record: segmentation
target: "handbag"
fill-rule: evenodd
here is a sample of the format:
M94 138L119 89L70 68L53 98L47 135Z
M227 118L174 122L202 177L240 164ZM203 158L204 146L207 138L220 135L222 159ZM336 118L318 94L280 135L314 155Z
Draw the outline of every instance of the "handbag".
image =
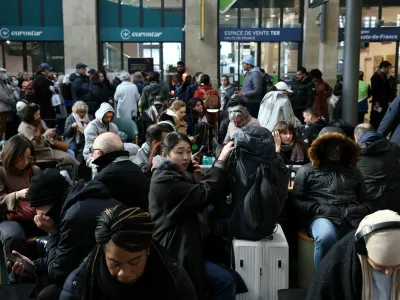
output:
M52 97L52 105L53 107L60 106L61 104L61 100L59 95L58 94L54 94Z
M33 221L36 214L36 209L31 207L29 204L29 201L25 199L26 200L21 200L20 199L18 207L19 205L18 211L14 212L11 212L7 214L7 220L12 221ZM0 169L0 174L5 185L5 175L4 170L1 166ZM32 167L29 172L30 178L34 177L33 176L33 172ZM7 189L5 186L5 188L7 193Z
M69 143L64 142L56 140L53 140L53 147L64 152L67 152L69 148Z

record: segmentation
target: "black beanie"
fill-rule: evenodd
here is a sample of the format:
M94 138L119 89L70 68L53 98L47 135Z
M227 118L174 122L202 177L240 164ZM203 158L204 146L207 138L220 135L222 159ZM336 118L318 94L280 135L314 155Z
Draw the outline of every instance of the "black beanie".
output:
M52 205L54 202L62 200L69 186L68 182L66 180L60 173L60 172L54 169L46 169L43 173L33 177L29 188L28 195L28 199L31 207L38 207L48 205Z
M320 136L326 133L340 133L344 135L345 135L344 131L340 128L339 127L327 126L328 127L324 127L320 132L318 136Z

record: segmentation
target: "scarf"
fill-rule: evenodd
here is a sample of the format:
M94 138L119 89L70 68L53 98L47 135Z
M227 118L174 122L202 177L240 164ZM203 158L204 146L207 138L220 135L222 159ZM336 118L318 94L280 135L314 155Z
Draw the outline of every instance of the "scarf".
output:
M72 113L75 121L78 126L78 130L76 130L75 135L75 140L78 145L80 143L81 135L85 134L84 133L84 129L86 128L88 124L82 121L86 118L89 120L89 118L87 114L85 116L82 120L79 116L79 115L74 112Z
M290 144L286 145L284 145L282 144L280 148L282 152L287 152L291 151L291 161L295 163L303 162L304 160L304 154L301 145L297 143L293 140Z

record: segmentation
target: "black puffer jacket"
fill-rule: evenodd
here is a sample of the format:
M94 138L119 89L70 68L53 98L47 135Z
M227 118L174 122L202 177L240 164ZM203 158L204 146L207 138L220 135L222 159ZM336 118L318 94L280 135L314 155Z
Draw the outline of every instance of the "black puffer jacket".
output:
M383 138L377 141L360 143L361 153L361 158L357 165L361 172L364 178L367 192L371 200L373 211L388 209L400 213L400 147L385 138Z
M309 125L305 126L301 129L301 140L306 143L310 146L312 143L318 136L321 130L326 126L326 122L322 119L317 119L319 120Z
M72 99L73 97L74 102L79 101L79 100L83 101L85 95L88 93L89 89L89 83L90 83L88 78L86 75L82 75L78 73L74 73L70 75L71 87Z
M311 108L313 105L316 93L316 88L310 76L307 76L300 80L294 79L292 87L293 93L290 98L293 110L304 110L307 108Z
M55 116L55 111L52 105L52 98L53 94L51 90L50 91L50 86L53 86L53 83L48 79L41 73L37 73L34 83L34 87L35 93L36 103L40 105L40 111L42 119L53 119Z
M100 82L91 82L89 86L89 90L86 94L83 99L86 104L88 105L89 109L89 114L94 115L95 113L100 107L103 102L108 102L109 98L108 93L108 89L106 85L104 83Z
M359 159L360 153L358 145L353 141L340 133L334 132L330 132L321 135L313 143L308 152L311 163L300 168L296 176L292 196L293 205L300 215L307 226L313 222L316 218L325 218L338 225L347 222L356 228L360 221L371 211L367 201L367 196L364 182L361 173L356 167L357 160ZM322 161L325 155L327 141L328 142L335 140L340 142L344 145L343 154L340 163L336 165L326 166Z

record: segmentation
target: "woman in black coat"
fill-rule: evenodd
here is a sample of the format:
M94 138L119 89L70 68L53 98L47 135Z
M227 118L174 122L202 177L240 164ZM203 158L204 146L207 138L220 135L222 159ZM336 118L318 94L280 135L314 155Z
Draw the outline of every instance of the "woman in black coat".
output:
M89 91L84 97L84 101L88 105L89 109L89 114L91 115L95 115L96 111L100 108L100 105L104 102L108 102L109 98L108 93L108 89L105 84L101 82L99 72L95 72L90 75L90 80Z
M54 83L47 78L49 72L50 66L45 63L40 65L34 81L35 99L35 103L40 104L41 118L44 119L55 119L55 111L52 105L52 99L54 88Z
M206 299L206 293L207 289L212 299L235 299L236 285L232 275L225 269L204 259L202 248L202 238L207 235L208 227L204 212L207 206L218 201L225 201L225 197L229 192L229 182L225 167L225 162L234 148L232 142L226 145L214 167L209 171L205 177L201 178L201 171L199 165L191 160L191 144L187 136L180 133L173 132L164 137L162 152L162 156L158 156L153 159L153 168L157 168L152 175L149 197L149 211L155 223L154 239L167 249L170 253L178 258L189 275L196 289L198 299ZM193 174L189 173L192 168Z
M203 145L207 144L209 134L209 130L211 126L208 122L206 114L206 110L204 106L203 100L198 98L193 98L188 101L188 112L185 117L185 120L187 124L187 134L190 138L190 139L195 146L196 147L192 147L193 151L197 152L199 148Z

